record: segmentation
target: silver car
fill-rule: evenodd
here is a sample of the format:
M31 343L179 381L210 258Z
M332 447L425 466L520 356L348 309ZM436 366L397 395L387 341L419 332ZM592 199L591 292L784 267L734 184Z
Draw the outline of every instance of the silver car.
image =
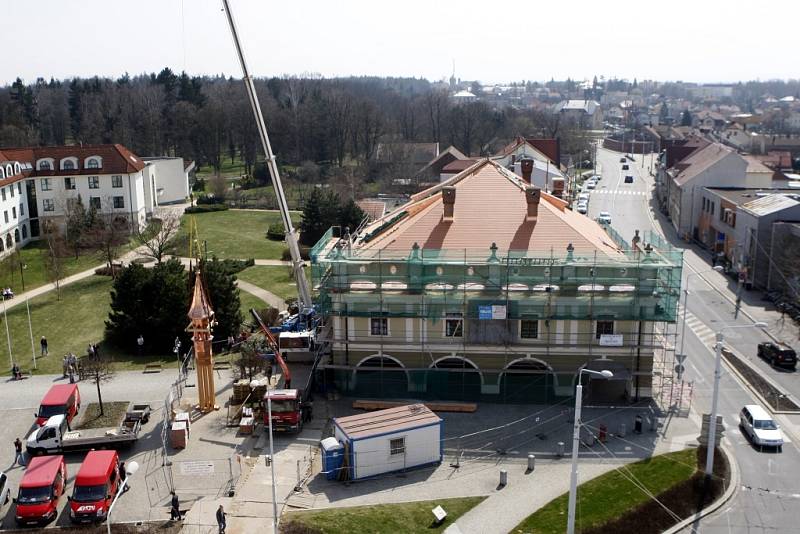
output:
M740 426L744 434L751 439L752 443L759 447L774 447L781 451L784 442L780 427L768 413L761 406L755 405L745 405L740 412Z

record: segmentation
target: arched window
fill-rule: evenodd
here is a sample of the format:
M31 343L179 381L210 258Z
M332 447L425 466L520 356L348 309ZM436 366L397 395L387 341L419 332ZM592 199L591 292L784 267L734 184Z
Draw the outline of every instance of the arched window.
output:
M100 168L100 161L97 157L87 158L86 167L89 169L96 169Z
M1 165L0 167L0 179L5 179L6 177L4 168Z
M51 164L49 160L40 160L37 165L39 170L51 170Z
M23 225L22 228L22 237L23 239L27 239L28 237L28 232L27 225Z
M19 243L20 239L20 234L19 229L15 229L14 232L14 241L15 243Z
M15 163L14 166L14 172L15 174L19 174L22 172L22 168L20 164L19 163Z
M7 164L9 165L6 165L6 176L9 177L13 176L14 174L13 168L11 164Z
M71 160L67 160L62 163L62 169L65 170L73 170L75 169L75 165L73 161Z
M9 232L6 236L6 245L9 249L10 248L13 246L13 241L12 236Z
M0 238L0 252L2 252L4 251L4 247L2 238Z

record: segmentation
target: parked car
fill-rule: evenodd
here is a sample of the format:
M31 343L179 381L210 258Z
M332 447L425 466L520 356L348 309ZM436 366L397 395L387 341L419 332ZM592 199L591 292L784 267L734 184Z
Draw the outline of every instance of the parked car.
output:
M621 162L619 163L626 163L626 157L622 156L624 157L621 157L619 161Z
M579 203L577 206L576 210L578 213L585 214L588 212L588 203Z
M773 366L788 367L786 368L795 369L797 364L797 356L795 350L784 344L777 344L770 342L763 342L758 345L757 353L759 357L766 360Z
M624 164L623 166L622 164L622 170L629 170L629 166L628 164Z
M591 175L590 179L596 182L600 181L602 178L601 174Z
M14 500L16 507L15 517L17 525L21 526L46 524L57 516L59 498L64 493L67 477L66 466L63 455L32 458L26 468L19 486L19 494Z
M588 193L582 192L577 196L578 203L581 203L581 201L586 201L584 202L588 203L590 198L590 194Z
M6 517L10 501L11 502L9 482L7 476L4 472L0 472L0 527L2 527L5 516Z
M108 511L113 499L116 494L121 480L119 470L120 459L117 452L112 450L92 450L86 456L78 471L74 485L73 493L69 498L69 512L70 520L74 523L88 523L104 521L107 516Z
M56 415L65 415L68 422L72 421L79 411L81 402L81 396L78 388L78 384L58 384L52 386L42 399L38 412L34 414L36 418L36 424L41 427L49 418Z
M605 211L601 211L596 219L598 223L611 225L611 216L609 212Z
M766 446L770 447L774 447L781 451L784 442L781 431L779 426L769 414L761 406L755 405L745 405L740 412L740 426L742 430L756 446L762 447Z
M592 190L596 188L596 182L592 181L587 181L584 185L587 190Z
M633 183L634 179L635 178L631 175L626 175L624 179L624 183Z

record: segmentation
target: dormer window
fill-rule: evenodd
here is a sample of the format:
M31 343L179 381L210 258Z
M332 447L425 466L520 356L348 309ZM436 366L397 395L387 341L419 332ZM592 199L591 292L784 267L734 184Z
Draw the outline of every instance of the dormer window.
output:
M5 179L6 177L4 168L1 165L0 167L0 179Z
M52 158L48 158L50 159L43 159L38 161L37 164L37 169L41 171L49 171L53 169L53 162Z
M21 174L22 170L22 169L19 163L15 163L14 166L14 174Z
M97 169L102 168L102 158L99 156L91 156L85 159L85 168L90 169Z
M68 161L63 162L62 169L65 170L74 170L75 168L74 162L70 160L66 160Z
M6 176L10 178L10 177L14 175L12 166L10 164L6 165L5 172Z

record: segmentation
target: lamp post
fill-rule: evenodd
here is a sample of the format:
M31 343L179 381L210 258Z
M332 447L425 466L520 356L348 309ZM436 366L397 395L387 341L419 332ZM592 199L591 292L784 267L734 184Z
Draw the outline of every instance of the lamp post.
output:
M568 517L567 534L574 534L575 528L575 516L578 470L577 462L580 439L580 422L582 402L582 385L581 381L583 373L585 373L606 379L613 377L613 373L609 370L595 371L584 368L579 371L576 390L572 453L572 458L568 510Z
M13 359L11 342L10 333L7 316L6 298L7 297L3 296L3 312L5 325L7 336L7 340L8 348L9 352L10 366L13 367Z
M269 442L270 456L269 456L271 471L272 493L273 521L273 532L278 533L277 499L276 494L275 467L273 440L273 435L272 416L270 391L271 387L271 383L267 383L267 401Z
M686 285L684 289L684 296L682 320L681 335L681 342L679 354L684 356L684 349L686 322L687 306L689 291L689 282L692 277L700 275L714 271L718 272L722 272L723 270L722 266L716 266L711 269L689 274L687 277Z
M106 518L107 528L107 534L111 534L111 514L115 504L120 496L124 491L127 485L128 479L134 475L139 470L139 465L137 461L132 461L126 464L126 468L125 471L127 476L119 488L110 507L109 507Z
M27 269L27 264L20 262L20 269L22 288L25 297L27 316L29 329L29 333L31 344L33 364L34 369L38 369L37 365L35 347L32 332L32 324L30 311L29 304L29 297L25 291L24 274L24 270Z
M707 452L705 470L705 474L706 478L710 478L713 472L713 467L716 433L716 424L718 404L719 386L721 375L721 361L723 341L724 337L723 334L725 330L731 329L756 327L761 328L766 328L767 324L763 322L755 322L755 323L743 325L733 325L725 326L716 333L714 382L711 411L709 421Z

